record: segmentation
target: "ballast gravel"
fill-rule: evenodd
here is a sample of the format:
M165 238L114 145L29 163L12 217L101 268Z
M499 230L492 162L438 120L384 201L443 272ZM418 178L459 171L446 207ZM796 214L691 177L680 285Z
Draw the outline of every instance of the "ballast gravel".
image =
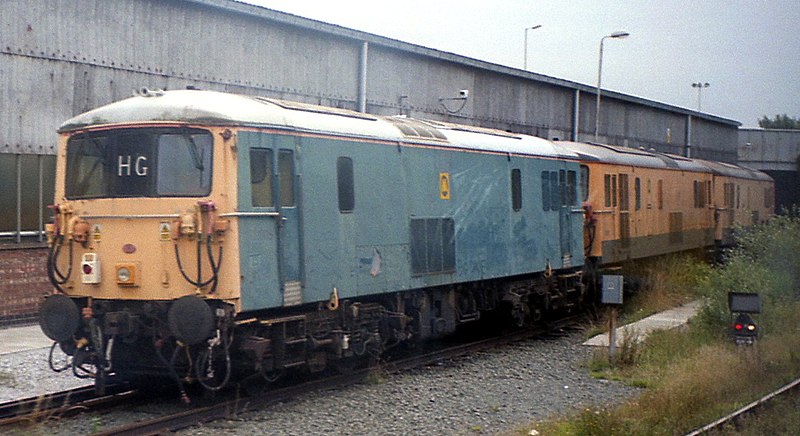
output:
M231 419L217 421L182 431L185 435L252 434L300 435L314 434L383 435L413 434L418 435L492 434L512 431L535 420L588 407L617 404L638 394L640 390L618 383L589 377L585 364L593 350L581 345L584 337L579 333L571 333L566 336L550 339L532 339L397 374L381 374L370 381L348 387L305 394L292 401L271 406L261 411L243 414ZM52 373L46 365L47 349L0 355L0 402L86 384L84 380L76 380L67 373ZM36 429L51 434L87 434L106 426L144 419L141 410L94 417L85 416L42 423Z
M79 379L73 376L70 370L59 373L53 372L48 365L49 348L43 348L4 354L0 355L0 402L5 402L42 395L48 393L57 392L72 388L93 384L93 380ZM64 356L58 352L57 356Z
M306 435L311 434L387 435L424 434L492 434L511 431L532 421L588 407L616 404L638 394L639 390L617 382L595 379L588 375L585 363L593 351L581 345L582 335L574 333L565 337L547 340L530 340L398 374L384 376L381 381L308 394L291 402L280 404L263 411L244 414L234 419L218 421L184 431L185 435L256 434Z

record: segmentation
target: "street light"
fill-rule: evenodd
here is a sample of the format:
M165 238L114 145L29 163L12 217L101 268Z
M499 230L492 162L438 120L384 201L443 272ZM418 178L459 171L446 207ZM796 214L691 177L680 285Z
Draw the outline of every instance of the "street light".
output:
M701 110L701 99L702 89L710 86L711 85L707 82L696 82L691 84L692 87L697 88L698 92L698 112L702 111Z
M601 94L602 61L603 59L603 48L604 40L608 38L622 39L630 35L628 32L622 31L617 31L605 36L601 40L599 50L598 73L597 87L596 106L595 126L594 139L596 143L598 141L599 125L600 104Z
M538 29L542 27L542 25L536 25L531 27L525 28L525 32L524 53L524 68L527 72L528 45L528 31L530 30L534 30Z

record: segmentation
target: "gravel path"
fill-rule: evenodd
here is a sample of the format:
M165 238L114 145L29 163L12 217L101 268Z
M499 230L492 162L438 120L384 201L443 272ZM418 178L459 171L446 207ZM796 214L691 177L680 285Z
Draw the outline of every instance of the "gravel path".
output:
M322 434L396 435L401 434L491 434L510 431L533 420L591 405L618 403L637 394L638 390L618 383L594 379L588 376L583 365L592 350L581 345L583 335L574 333L565 337L547 340L530 340L395 375L384 375L376 381L339 389L306 394L291 402L275 405L263 411L244 414L234 419L219 421L181 432L187 435L234 434L238 435L267 434L293 435ZM0 355L0 402L86 384L66 373L54 374L46 367L47 349ZM130 416L123 416L125 411L99 417L84 416L42 424L28 430L42 434L85 434L103 427L144 418L141 410L130 410Z

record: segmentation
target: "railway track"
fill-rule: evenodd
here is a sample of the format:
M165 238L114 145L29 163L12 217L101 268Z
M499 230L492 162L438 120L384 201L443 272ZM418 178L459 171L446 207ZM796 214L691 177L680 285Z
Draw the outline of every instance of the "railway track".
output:
M35 422L58 416L59 417L69 416L79 413L113 407L136 397L138 392L122 386L109 386L110 394L102 396L97 396L93 386L85 386L54 393L20 399L0 404L0 428L15 424L26 422Z
M310 381L297 385L267 391L262 394L248 397L238 397L206 406L197 407L176 413L103 430L95 435L128 435L159 434L176 431L220 419L228 418L245 412L262 409L271 405L287 401L309 391L333 389L360 383L375 368L365 368L346 374ZM561 320L548 326L523 330L499 337L484 339L467 344L462 344L428 352L422 355L407 357L392 361L382 363L381 368L389 373L394 373L477 352L536 337L547 337L548 333L568 327L577 323L577 316Z
M686 436L695 436L722 429L726 424L735 423L744 418L746 415L756 413L776 399L794 392L800 391L800 377L792 382L761 398L739 409L732 413L687 434Z

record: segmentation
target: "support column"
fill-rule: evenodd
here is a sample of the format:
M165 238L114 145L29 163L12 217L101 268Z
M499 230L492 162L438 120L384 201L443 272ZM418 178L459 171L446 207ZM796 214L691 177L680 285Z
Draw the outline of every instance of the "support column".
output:
M367 73L368 51L368 42L364 41L362 44L360 56L359 82L358 87L358 111L366 114L366 104L367 82Z
M15 243L21 243L22 221L21 211L22 209L22 154L16 154L15 159L16 181L16 226Z
M580 90L575 88L574 97L573 109L572 124L572 141L579 142L579 135L580 103Z
M692 116L688 114L686 119L685 140L685 157L690 158L692 157L691 149L692 145L691 146L692 138Z

